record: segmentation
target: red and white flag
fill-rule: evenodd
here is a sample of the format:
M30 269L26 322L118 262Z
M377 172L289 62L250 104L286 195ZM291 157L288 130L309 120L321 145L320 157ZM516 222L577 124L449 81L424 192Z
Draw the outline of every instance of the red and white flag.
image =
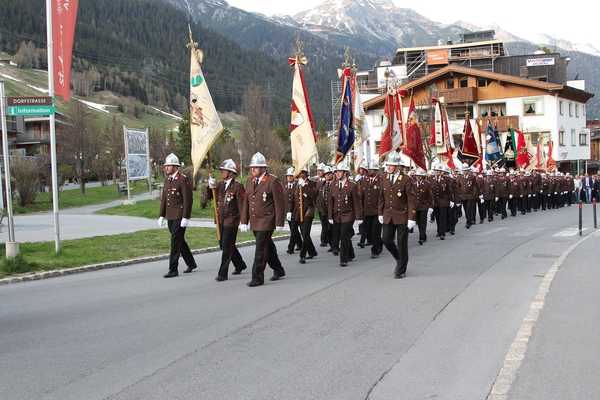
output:
M408 112L408 116L406 126L406 146L403 151L402 154L412 159L416 165L424 170L427 170L426 162L423 147L421 131L417 121L417 115L413 97L411 96L410 104Z
M61 96L65 101L70 102L70 77L72 61L72 52L78 4L78 0L50 0L52 9L52 48L53 78L55 94Z

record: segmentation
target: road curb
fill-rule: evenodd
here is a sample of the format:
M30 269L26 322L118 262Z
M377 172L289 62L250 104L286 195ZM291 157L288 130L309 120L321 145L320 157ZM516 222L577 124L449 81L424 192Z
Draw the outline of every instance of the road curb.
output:
M164 260L169 258L169 254L157 255L126 260L108 262L66 269L34 273L20 276L11 277L0 279L0 285L6 285L16 283L33 281L88 272L126 266L142 263ZM202 254L220 251L220 247L216 246L207 248L192 250L192 255ZM235 247L244 247L253 245L257 242L254 240L237 243ZM279 241L290 238L290 234L273 237L273 241Z

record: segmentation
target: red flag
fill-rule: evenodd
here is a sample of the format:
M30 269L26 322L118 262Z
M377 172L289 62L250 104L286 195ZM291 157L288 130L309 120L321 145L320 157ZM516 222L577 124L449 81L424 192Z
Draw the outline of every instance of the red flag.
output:
M53 55L52 59L53 67L53 80L55 88L55 94L61 96L65 101L70 102L70 76L72 60L72 52L78 4L78 0L51 0L52 14L52 41L53 45L52 49Z
M425 157L423 147L421 132L417 122L417 115L413 97L411 96L410 104L408 112L406 135L406 146L403 151L403 154L412 159L416 165L424 170L427 170Z
M517 140L517 154L516 163L518 168L524 168L528 166L529 162L529 158L527 154L527 146L525 138L522 132L517 130L516 132Z
M382 160L392 149L392 140L394 120L394 113L393 106L394 100L392 95L389 92L386 97L384 108L383 132L382 133L379 152L379 159Z
M479 147L476 140L469 118L465 119L465 130L462 147L461 151L463 155L471 157L479 158L480 156Z
M546 164L546 170L549 172L555 172L556 170L556 162L553 158L553 141L548 141L548 154Z

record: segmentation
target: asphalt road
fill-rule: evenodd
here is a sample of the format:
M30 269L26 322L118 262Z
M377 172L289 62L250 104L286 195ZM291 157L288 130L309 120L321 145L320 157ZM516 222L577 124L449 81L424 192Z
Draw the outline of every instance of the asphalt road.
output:
M460 222L457 234L439 242L430 223L429 241L419 247L416 234L409 238L410 260L406 279L393 279L394 262L386 250L378 260L370 260L368 249L356 249L357 258L345 268L339 267L339 260L319 247L319 256L301 266L296 255L284 254L285 244L277 242L287 277L254 289L244 285L251 277L247 271L224 282L215 282L220 253L197 254L198 270L172 279L161 278L167 269L166 260L55 278L0 286L0 399L463 399L592 399L600 393L600 349L596 343L600 326L597 249L600 240L589 216L591 207L587 205L583 236L577 234L577 207L534 213L475 226L467 231ZM253 247L239 248L247 263L251 261Z

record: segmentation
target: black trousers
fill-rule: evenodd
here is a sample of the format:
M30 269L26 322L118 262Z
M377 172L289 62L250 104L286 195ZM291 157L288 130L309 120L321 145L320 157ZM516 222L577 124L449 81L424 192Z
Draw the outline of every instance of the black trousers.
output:
M379 255L382 251L383 247L381 236L381 231L382 227L380 222L378 216L364 216L363 223L363 230L361 238L361 242L364 243L365 239L371 242L372 245L371 250L371 254L375 254Z
M423 210L425 211L417 211L416 216L416 221L419 232L419 240L427 241L427 236L426 232L428 217L428 210Z
M353 234L353 222L349 222L341 223L334 221L333 228L333 235L332 246L334 250L339 250L340 262L347 262L355 258L355 254L354 249L352 245L351 239ZM338 247L334 247L337 245Z
M321 215L319 212L319 216L321 224L321 237L320 235L321 244L324 244L331 245L332 235L332 228L331 224L329 224L327 215Z
M316 256L317 252L313 243L310 235L311 233L311 229L314 217L305 217L301 227L302 241L302 246L300 252L300 258L306 257L307 251L310 256Z
M405 274L407 269L408 259L408 231L407 224L399 224L395 225L391 223L389 224L383 224L383 237L382 235L383 244L396 260L395 275ZM397 240L397 246L395 241L395 240Z
M476 222L476 211L475 200L463 200L462 202L465 209L466 226L470 226Z
M480 199L478 199L474 201L476 201L479 215L480 221L483 221L485 218L488 211L487 206L485 203L485 199L483 203L482 203Z
M252 280L256 282L264 283L264 273L267 263L274 271L274 275L284 276L285 272L279 259L276 247L272 239L272 235L273 231L253 231L256 241L255 254L252 271Z
M487 212L487 216L489 221L493 220L495 205L495 200L485 200L484 204L483 204Z
M300 222L293 220L288 222L291 232L288 247L288 252L294 252L295 247L302 248L302 236L300 230Z
M236 270L239 271L246 269L246 264L243 259L236 246L238 227L228 226L221 226L221 239L219 244L222 251L221 264L218 273L219 276L227 278L229 265L232 262Z
M517 214L518 204L520 200L520 198L518 197L514 197L508 201L510 210L511 210L511 216L515 216Z
M434 210L434 214L437 225L437 232L438 236L443 237L444 237L446 232L447 216L447 212L449 208L450 207L435 207Z
M186 228L180 226L181 223L181 219L177 219L173 220L168 220L168 227L171 234L171 250L169 260L169 270L174 271L178 270L179 257L182 256L185 262L188 267L196 267L196 263L189 247L184 238L185 234Z
M498 200L499 207L499 211L502 217L505 218L507 217L507 197L499 197Z

